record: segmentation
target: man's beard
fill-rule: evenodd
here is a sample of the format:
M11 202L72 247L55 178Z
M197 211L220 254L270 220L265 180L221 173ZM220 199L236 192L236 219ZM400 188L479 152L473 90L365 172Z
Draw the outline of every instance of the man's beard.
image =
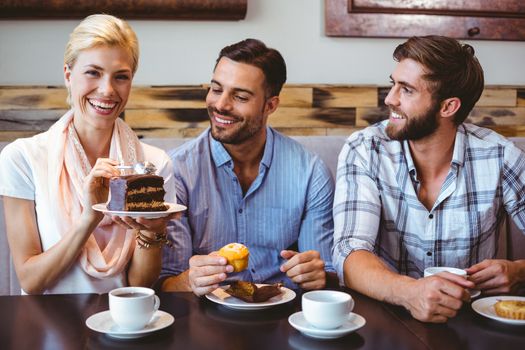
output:
M245 119L235 114L222 112L212 106L208 106L207 108L210 119L212 137L217 141L226 144L235 144L233 145L241 144L251 138L261 130L264 126L260 118L253 120L250 122L246 122ZM215 125L211 122L213 117L213 112L223 116L232 118L235 122L240 124L240 127L231 133L226 133L220 132L226 129Z
M390 139L400 141L408 140L415 141L431 135L436 131L439 126L437 115L440 108L440 103L433 103L433 104L424 115L418 116L414 116L410 118L406 118L405 126L400 130L396 130L395 126L389 123L386 128L386 132ZM393 110L395 112L402 115L399 111Z

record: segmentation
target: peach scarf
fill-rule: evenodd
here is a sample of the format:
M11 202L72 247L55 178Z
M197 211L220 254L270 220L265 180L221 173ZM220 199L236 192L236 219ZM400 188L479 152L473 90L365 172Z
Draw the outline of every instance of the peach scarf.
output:
M73 233L74 227L82 212L83 186L84 180L92 168L83 149L73 125L73 112L71 109L50 128L48 165L49 179L49 202L52 206L57 229L61 237ZM112 222L110 218L105 216L88 239L79 257L79 261L82 268L87 274L96 278L105 278L115 276L124 270L133 253L135 242L133 230L127 230ZM121 119L117 119L114 125L109 157L130 164L143 160L143 150L138 139L132 130Z

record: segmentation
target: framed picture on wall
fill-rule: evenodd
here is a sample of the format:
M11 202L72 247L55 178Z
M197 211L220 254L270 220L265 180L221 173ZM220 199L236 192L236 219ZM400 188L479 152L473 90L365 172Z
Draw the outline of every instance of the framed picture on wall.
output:
M435 0L431 1L411 0L325 0L325 33L329 36L372 37L409 37L415 35L442 35L460 39L510 40L525 41L525 0L500 0L496 1L470 0Z
M247 9L247 0L149 0L145 1L135 0L99 0L95 1L89 0L2 0L0 4L0 19L32 19L83 18L94 13L105 13L128 19L170 19L193 20L240 20L245 18Z

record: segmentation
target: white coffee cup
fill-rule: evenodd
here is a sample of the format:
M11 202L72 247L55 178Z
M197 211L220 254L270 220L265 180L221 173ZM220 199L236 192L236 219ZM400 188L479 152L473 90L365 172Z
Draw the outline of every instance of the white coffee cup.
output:
M461 276L465 278L467 278L467 273L465 270L457 268L451 267L429 267L424 270L424 277L428 277L442 272L447 272Z
M302 297L302 312L307 322L313 326L320 329L334 329L340 327L348 317L354 306L354 301L350 294L344 292L327 290L319 290L305 293Z
M158 297L152 289L143 287L125 287L112 290L109 294L109 307L111 316L115 323L123 330L139 330L144 328L150 321L160 305L160 301Z

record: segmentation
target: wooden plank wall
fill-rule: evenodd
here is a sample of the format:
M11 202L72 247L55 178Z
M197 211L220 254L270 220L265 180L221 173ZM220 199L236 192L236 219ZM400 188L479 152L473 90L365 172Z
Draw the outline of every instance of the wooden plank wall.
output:
M288 135L345 135L381 120L387 117L387 110L383 103L389 88L373 86L287 85L282 91L280 108L270 116L269 124ZM127 122L140 136L165 138L172 137L193 137L205 129L209 123L204 101L208 87L203 86L134 87L132 91L124 117ZM0 86L0 141L10 141L20 137L27 137L46 130L67 110L65 87L44 86L26 87ZM506 136L525 136L525 87L488 86L468 119L469 122L491 128Z

